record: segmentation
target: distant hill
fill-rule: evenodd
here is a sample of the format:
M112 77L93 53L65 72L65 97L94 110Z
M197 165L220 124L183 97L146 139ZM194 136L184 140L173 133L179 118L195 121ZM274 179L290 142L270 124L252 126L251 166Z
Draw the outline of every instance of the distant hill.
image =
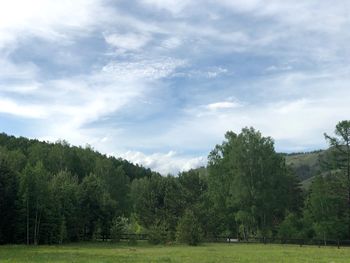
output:
M289 154L285 156L286 158L286 164L290 166L295 171L297 175L300 179L302 181L306 180L312 177L318 172L320 171L320 158L321 158L325 155L326 151L324 150L319 150L321 151L317 151L306 153Z
M295 172L298 177L301 181L304 188L308 188L312 182L313 177L320 172L321 168L320 159L324 157L328 150L321 150L317 151L301 153L294 153L285 155L286 160L286 164L290 166Z

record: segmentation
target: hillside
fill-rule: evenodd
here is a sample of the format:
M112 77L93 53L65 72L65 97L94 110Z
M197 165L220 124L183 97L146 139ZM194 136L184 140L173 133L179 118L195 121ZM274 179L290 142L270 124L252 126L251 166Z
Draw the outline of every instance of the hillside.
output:
M319 159L324 155L326 151L315 151L313 152L303 153L289 154L285 156L286 158L286 164L290 166L291 166L298 176L302 181L306 180L313 176L320 170L320 166Z
M6 156L10 164L13 164L13 169L18 172L22 171L27 163L34 164L39 161L42 162L46 170L51 173L55 174L63 170L68 171L82 179L91 173L95 172L101 164L109 163L113 169L121 167L128 178L131 181L137 178L141 178L149 176L153 173L151 170L138 165L133 164L126 160L109 156L107 156L96 151L88 145L85 147L81 147L71 146L67 141L58 141L54 143L40 141L35 139L31 139L20 137L11 136L4 133L0 133L0 155Z

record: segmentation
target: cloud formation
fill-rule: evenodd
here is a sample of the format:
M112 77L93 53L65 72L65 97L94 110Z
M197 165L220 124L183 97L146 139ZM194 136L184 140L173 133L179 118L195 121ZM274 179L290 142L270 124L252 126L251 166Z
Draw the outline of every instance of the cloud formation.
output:
M210 150L223 140L225 131L239 132L242 127L253 126L275 139L278 151L294 151L311 150L326 147L322 134L332 131L337 121L350 118L350 108L347 100L350 96L349 60L350 20L349 16L350 4L340 0L329 2L312 2L245 0L206 0L201 2L201 9L196 1L150 0L126 1L87 0L67 1L40 0L24 1L0 1L0 130L8 133L48 140L65 139L76 145L90 144L104 153L113 153L166 174L181 171L203 165Z

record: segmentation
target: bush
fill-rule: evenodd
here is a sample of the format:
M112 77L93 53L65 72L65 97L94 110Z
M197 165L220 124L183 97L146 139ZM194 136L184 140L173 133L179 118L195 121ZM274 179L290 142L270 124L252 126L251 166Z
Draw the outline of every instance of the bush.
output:
M300 229L298 229L298 225L299 221L298 217L295 214L291 213L287 215L284 220L279 226L278 232L278 236L283 239L288 239L297 238L299 237Z
M150 243L155 245L157 244L164 243L162 244L166 243L167 239L167 234L166 227L162 224L158 224L156 225L151 227L148 231L149 244Z
M176 237L178 242L185 243L189 245L196 245L200 242L201 238L201 229L198 220L194 214L191 210L186 210L183 216L179 221L178 223Z
M127 219L122 217L119 217L115 219L113 223L110 231L111 235L111 240L114 242L119 242L123 233L127 223Z

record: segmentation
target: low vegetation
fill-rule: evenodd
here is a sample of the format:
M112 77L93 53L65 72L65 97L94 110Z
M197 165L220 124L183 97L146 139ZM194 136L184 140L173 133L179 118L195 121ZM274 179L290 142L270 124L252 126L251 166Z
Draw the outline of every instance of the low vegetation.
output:
M129 262L172 262L177 263L208 262L233 262L237 263L258 262L264 263L277 262L282 262L287 263L292 262L327 263L332 262L337 263L348 262L350 257L350 248L344 248L338 249L335 247L318 247L286 245L241 244L204 244L194 247L181 245L161 246L148 245L147 243L140 243L136 246L129 246L123 243L115 245L106 243L102 244L90 243L85 244L77 243L71 245L49 246L41 246L37 247L20 245L14 246L0 246L0 260L2 263L41 262L68 262L81 263L98 262L112 263L120 262L124 263Z

